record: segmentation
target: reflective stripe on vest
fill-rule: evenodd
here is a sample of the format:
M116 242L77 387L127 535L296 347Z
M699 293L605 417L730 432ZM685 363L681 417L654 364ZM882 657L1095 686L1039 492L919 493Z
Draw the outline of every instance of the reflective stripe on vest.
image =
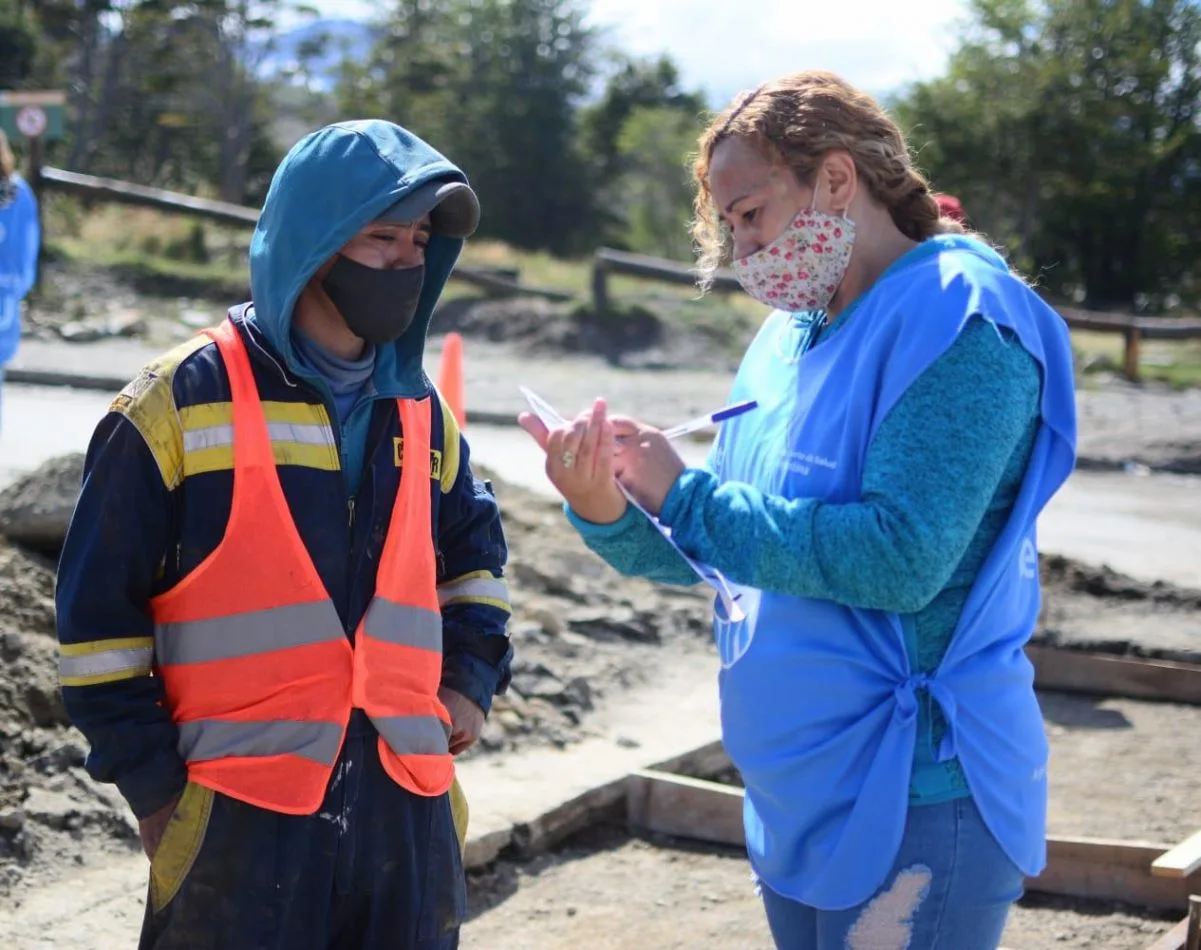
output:
M278 477L270 434L245 346L233 322L227 321L207 334L216 342L230 381L232 419L228 434L233 446L233 492L225 536L216 550L174 588L153 599L156 668L179 733L178 748L193 781L252 804L282 813L311 814L319 808L339 754L353 705L364 709L380 731L379 752L388 774L409 790L426 796L444 793L453 779L449 717L437 696L442 664L442 635L431 528L429 453L431 400L397 402L403 436L415 449L404 467L378 567L377 592L357 630L354 650L296 528Z
M312 643L338 641L344 638L337 612L329 600L296 604L199 620L159 624L156 636L156 650L159 663L164 665L185 664L250 656Z
M179 724L179 749L186 761L206 761L228 757L297 755L327 766L333 766L341 745L343 727L341 723L286 721L261 721L195 720Z
M435 554L430 538L431 501L430 416L428 400L419 413L414 403L402 402L400 408L407 449L392 518L377 571L375 597L355 633L353 704L366 710L381 735L379 746L383 767L396 782L419 795L437 795L446 792L454 780L454 764L449 752L450 717L437 695L442 676L442 629Z

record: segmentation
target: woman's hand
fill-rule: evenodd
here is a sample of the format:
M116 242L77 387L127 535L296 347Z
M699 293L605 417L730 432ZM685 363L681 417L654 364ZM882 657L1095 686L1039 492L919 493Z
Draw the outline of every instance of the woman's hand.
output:
M618 447L616 466L619 481L639 504L653 515L658 516L669 492L685 468L685 464L668 439L657 429L643 425L631 419L618 417L612 421Z
M616 444L613 424L608 418L604 400L597 399L591 411L582 414L568 427L549 430L535 414L521 413L518 422L538 443L546 453L546 473L552 483L580 518L596 524L608 524L620 520L628 504L616 481L614 463Z

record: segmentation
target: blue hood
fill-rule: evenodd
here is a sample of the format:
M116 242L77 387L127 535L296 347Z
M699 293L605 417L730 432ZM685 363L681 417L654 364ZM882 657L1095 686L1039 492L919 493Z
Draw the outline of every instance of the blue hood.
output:
M343 247L354 235L407 193L432 181L468 181L462 171L417 136L382 119L337 123L305 136L286 155L273 177L251 244L249 257L254 323L294 374L312 377L299 363L290 339L292 313L297 297L319 267ZM423 397L431 388L421 365L431 314L465 242L434 233L427 247L423 290L413 323L397 341L377 349L373 384L378 397Z

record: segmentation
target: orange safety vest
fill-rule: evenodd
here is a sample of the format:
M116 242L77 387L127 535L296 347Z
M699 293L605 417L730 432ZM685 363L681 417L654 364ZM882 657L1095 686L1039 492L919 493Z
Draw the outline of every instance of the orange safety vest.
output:
M377 573L375 595L357 629L353 647L292 519L278 476L266 420L245 345L232 321L205 332L215 341L226 367L231 389L234 458L232 499L225 535L216 549L176 586L151 600L157 673L163 678L167 705L179 730L179 748L191 781L268 810L289 814L312 814L319 808L341 748L352 708L363 708L380 733L378 748L385 771L402 787L422 797L444 794L452 784L455 766L449 751L450 717L437 695L442 669L442 632L431 531L430 464L431 400L397 400L405 446L400 482Z

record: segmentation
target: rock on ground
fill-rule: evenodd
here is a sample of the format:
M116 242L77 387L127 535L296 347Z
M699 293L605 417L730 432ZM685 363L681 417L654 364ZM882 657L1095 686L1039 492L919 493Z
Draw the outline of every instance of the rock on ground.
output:
M11 541L32 549L55 553L60 549L73 513L82 480L84 456L79 452L51 460L0 493L0 533Z

